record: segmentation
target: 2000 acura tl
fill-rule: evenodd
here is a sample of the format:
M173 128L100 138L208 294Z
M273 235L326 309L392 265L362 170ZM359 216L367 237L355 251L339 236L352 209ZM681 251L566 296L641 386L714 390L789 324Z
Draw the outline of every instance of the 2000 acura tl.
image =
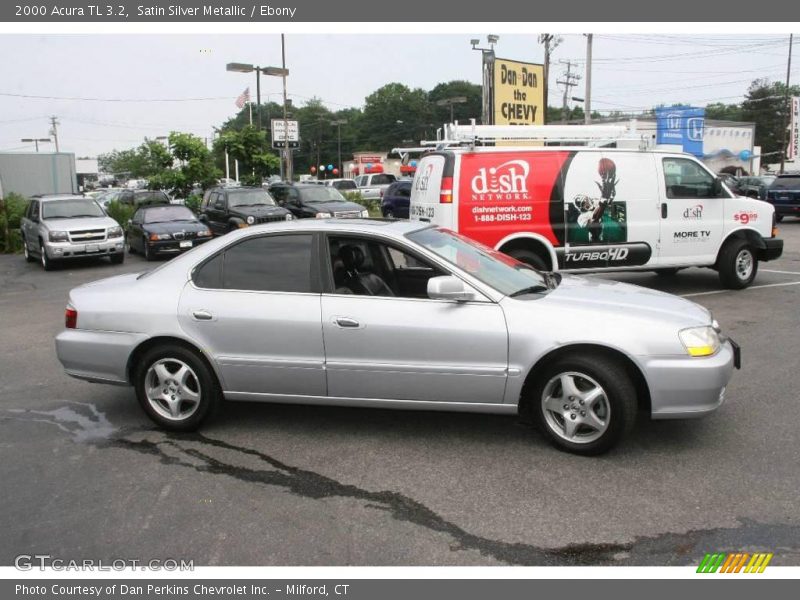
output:
M687 300L637 286L541 272L447 230L416 223L361 220L307 220L257 226L215 239L149 272L117 276L73 289L66 310L66 329L55 338L58 356L69 375L85 380L134 386L143 410L160 426L176 430L196 429L222 399L523 414L537 423L550 440L563 449L587 455L608 450L631 426L640 407L657 419L698 417L713 411L722 403L726 384L739 360L738 345L723 336L708 310Z

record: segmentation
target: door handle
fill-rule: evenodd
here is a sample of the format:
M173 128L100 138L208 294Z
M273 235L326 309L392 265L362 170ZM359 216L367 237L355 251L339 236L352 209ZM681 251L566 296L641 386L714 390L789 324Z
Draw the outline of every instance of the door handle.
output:
M662 203L661 206L661 217L663 218L667 218L668 214L668 207L667 203Z
M334 323L338 326L342 328L359 328L360 326L359 322L351 318L345 317L338 317L334 319Z
M200 321L209 321L213 319L213 315L209 312L205 310L197 310L192 312L194 319Z

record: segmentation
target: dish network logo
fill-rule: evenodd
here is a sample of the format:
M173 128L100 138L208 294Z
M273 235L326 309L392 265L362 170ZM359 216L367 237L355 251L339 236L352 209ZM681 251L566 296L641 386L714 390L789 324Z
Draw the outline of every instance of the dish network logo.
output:
M495 200L529 200L527 184L527 179L530 172L530 166L526 161L517 159L506 162L496 167L481 167L471 181L472 201Z

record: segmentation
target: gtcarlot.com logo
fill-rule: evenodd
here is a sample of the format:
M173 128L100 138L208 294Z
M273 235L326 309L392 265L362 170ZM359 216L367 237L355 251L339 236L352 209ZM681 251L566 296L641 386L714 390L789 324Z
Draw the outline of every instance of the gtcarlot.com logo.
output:
M748 553L741 552L737 553L707 553L704 557L697 569L696 573L763 573L769 563L773 557L773 553Z
M23 571L50 569L54 571L116 571L135 570L174 571L194 571L193 560L167 558L146 560L117 558L109 560L95 559L59 559L47 554L23 554L15 557L14 565L16 569Z

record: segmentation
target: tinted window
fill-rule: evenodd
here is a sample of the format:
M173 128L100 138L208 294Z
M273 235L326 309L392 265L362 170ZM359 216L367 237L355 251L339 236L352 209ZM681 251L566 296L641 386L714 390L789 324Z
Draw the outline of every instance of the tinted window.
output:
M276 186L269 189L274 198L280 202L284 202L287 198L288 188L285 186Z
M144 211L144 223L154 223L176 221L195 221L194 214L187 208L183 206L178 206L171 205L167 206L150 208Z
M169 198L164 191L142 191L140 192L135 192L134 197L134 202L138 204L151 203L169 203Z
M667 198L694 199L717 197L714 188L715 177L708 172L695 162L689 159L673 158L664 158L663 163Z
M193 276L193 280L197 286L203 288L220 289L222 286L222 274L223 254L219 253L213 258L202 265L196 270Z
M312 238L311 234L265 236L249 239L234 246L225 251L223 274L223 287L227 289L292 292L311 292Z
M274 206L275 202L268 192L262 189L257 189L253 190L228 191L229 201L230 207L243 206L265 205Z
M55 201L45 202L43 206L43 219L69 218L86 217L101 217L105 214L98 204L92 200L57 200Z
M351 180L345 180L341 181L333 182L333 187L339 190L353 190L357 189L355 182Z
M334 188L325 186L314 187L298 188L298 190L303 202L314 203L336 201L345 201L345 199L339 191Z
M392 183L396 180L393 175L383 174L379 174L374 176L373 175L372 184L375 185L383 185Z
M776 178L772 184L771 189L776 190L796 190L800 189L800 176L795 176L793 177L780 177Z

